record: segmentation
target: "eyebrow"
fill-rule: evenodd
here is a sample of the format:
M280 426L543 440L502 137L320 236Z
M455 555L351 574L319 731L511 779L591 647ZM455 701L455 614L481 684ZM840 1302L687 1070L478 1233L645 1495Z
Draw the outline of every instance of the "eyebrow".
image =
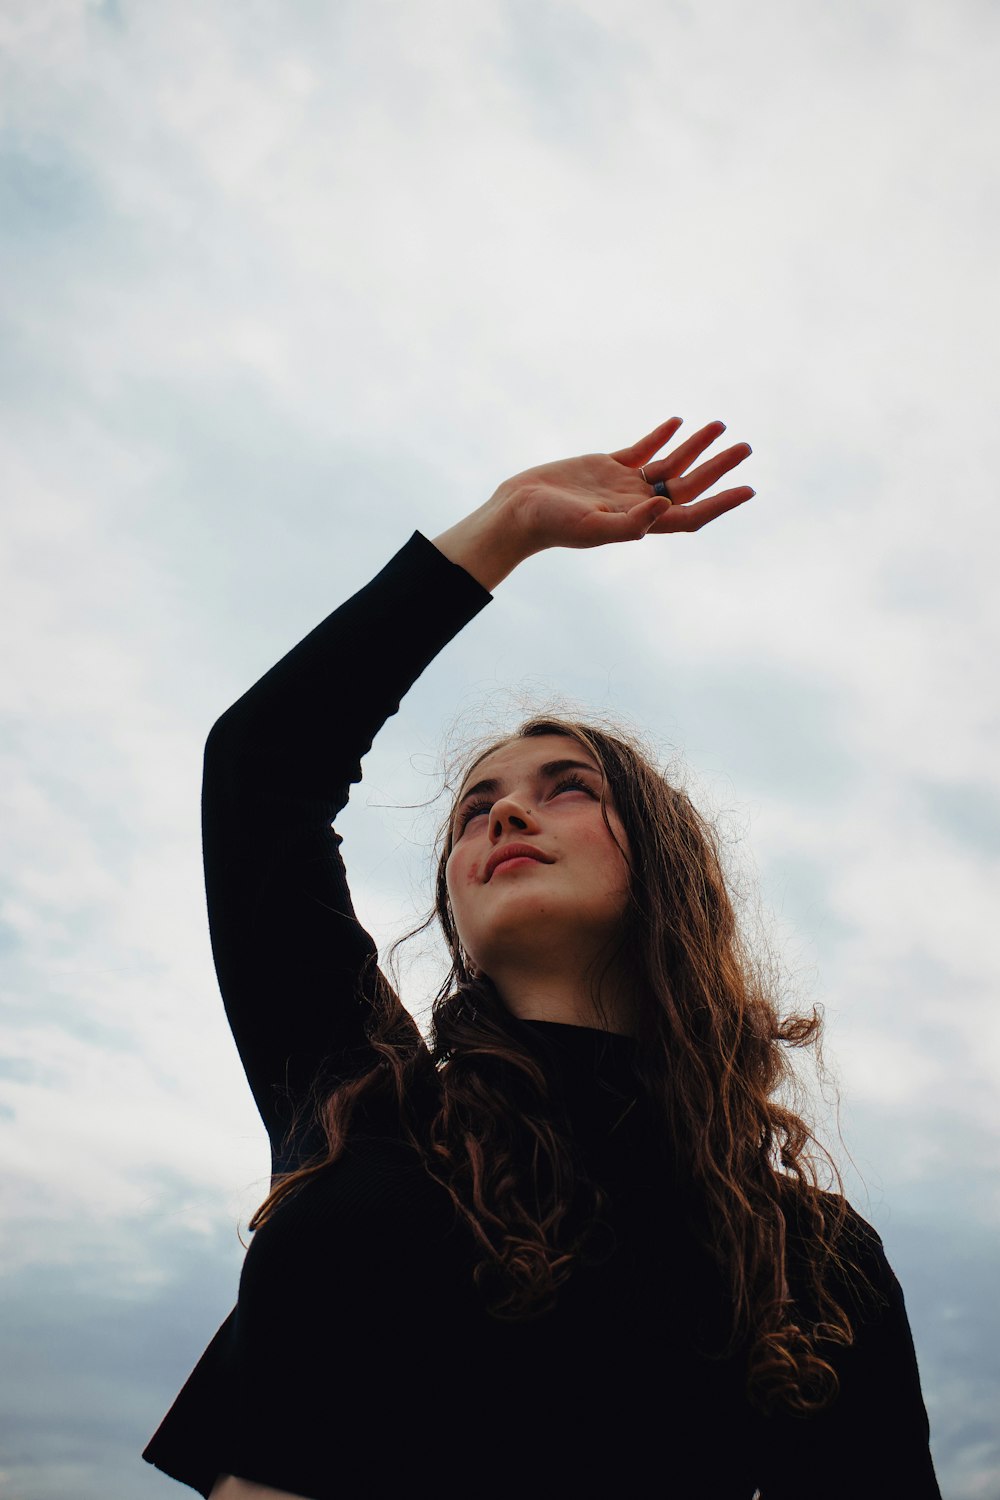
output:
M538 767L536 774L545 779L550 779L569 769L579 769L588 771L598 775L602 774L600 768L592 763L569 759L560 759L544 763ZM494 796L502 790L503 784L501 780L494 778L487 778L476 783L463 793L456 806L456 813L463 804L477 794L486 794Z

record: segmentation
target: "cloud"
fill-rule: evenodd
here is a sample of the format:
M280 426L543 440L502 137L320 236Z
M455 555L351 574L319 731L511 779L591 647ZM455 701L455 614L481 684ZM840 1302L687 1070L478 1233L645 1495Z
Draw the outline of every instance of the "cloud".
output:
M115 1253L110 1239L95 1250L78 1245L72 1265L40 1261L5 1277L0 1303L7 1353L0 1381L5 1418L3 1482L15 1500L49 1500L70 1492L84 1500L97 1500L100 1495L154 1496L162 1493L163 1481L139 1456L199 1353L206 1335L229 1313L240 1249L233 1229L218 1227L200 1236L161 1223L146 1223L147 1253L170 1272L166 1279L146 1286L131 1279L128 1258ZM118 1226L134 1239L140 1226Z
M0 597L5 638L3 795L4 1109L9 1316L46 1359L17 1395L27 1430L46 1435L7 1481L31 1497L139 1490L143 1478L107 1465L133 1438L97 1416L77 1377L85 1347L98 1348L107 1407L138 1432L141 1403L165 1404L236 1288L229 1228L253 1208L266 1167L264 1143L215 995L199 870L198 787L203 739L216 715L418 528L431 538L512 473L563 452L616 448L677 410L692 425L718 413L753 444L754 502L697 537L530 560L424 677L380 738L341 826L358 908L384 949L429 893L430 794L446 725L517 712L519 695L557 693L638 720L722 824L738 877L760 882L798 994L825 1002L848 1139L880 1226L893 1223L949 1493L964 1500L994 1487L997 1457L978 1415L999 1388L979 1299L996 1227L997 962L991 942L1000 802L996 753L993 450L999 206L993 188L995 10L980 3L747 8L646 2L519 3L226 8L44 0L0 16L5 71L0 196L6 263L0 365L7 492ZM434 944L413 957L408 979L417 1008L436 985ZM122 1277L147 1343L114 1340ZM91 1438L39 1416L45 1405L90 1414ZM182 1352L168 1333L189 1307L191 1338Z

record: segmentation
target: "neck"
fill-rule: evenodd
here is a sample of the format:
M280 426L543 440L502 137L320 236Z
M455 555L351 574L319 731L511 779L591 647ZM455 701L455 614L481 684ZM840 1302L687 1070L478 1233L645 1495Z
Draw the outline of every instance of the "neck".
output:
M544 974L505 969L501 974L491 973L489 977L507 1010L520 1020L539 1020L586 1027L635 1036L634 989L622 976L613 972L606 975L598 993L584 975L563 973Z

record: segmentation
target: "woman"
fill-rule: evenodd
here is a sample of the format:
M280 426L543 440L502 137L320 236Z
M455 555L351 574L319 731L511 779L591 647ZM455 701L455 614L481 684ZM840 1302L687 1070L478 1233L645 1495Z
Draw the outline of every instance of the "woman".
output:
M205 747L204 861L214 952L227 1014L273 1149L272 1193L256 1215L237 1302L147 1449L146 1458L214 1500L339 1496L662 1495L800 1500L804 1497L938 1497L917 1370L901 1293L873 1229L814 1182L807 1125L775 1097L788 1072L783 1048L813 1040L816 1020L781 1019L742 950L709 829L636 748L608 732L560 719L534 720L469 765L443 831L436 906L454 963L436 1001L430 1050L377 966L374 944L355 919L332 825L375 735L419 674L522 559L550 547L589 547L696 530L751 498L746 485L705 494L751 452L744 444L697 462L725 428L714 422L654 463L681 423L673 418L631 448L544 465L504 482L488 502L431 543L417 531L376 578L318 627L217 722Z

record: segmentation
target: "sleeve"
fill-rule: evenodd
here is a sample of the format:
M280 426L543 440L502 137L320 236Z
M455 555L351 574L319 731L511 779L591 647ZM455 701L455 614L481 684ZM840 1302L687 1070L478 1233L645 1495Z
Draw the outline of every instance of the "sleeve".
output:
M210 732L205 749L202 810L205 879L213 954L226 1012L250 1087L271 1141L276 1170L289 1170L283 1138L321 1070L332 1081L362 1072L370 1059L365 1033L377 947L355 917L333 818L348 802L350 785L361 780L360 761L413 682L448 641L492 599L490 593L417 531L375 578L320 624L220 717ZM358 987L367 972L367 991Z
M902 1288L886 1257L882 1241L872 1227L851 1209L849 1214L850 1254L868 1282L867 1288L853 1283L838 1288L851 1317L856 1339L849 1348L829 1343L823 1353L839 1374L840 1393L828 1409L812 1417L778 1416L758 1419L759 1487L762 1500L834 1500L849 1494L853 1500L884 1500L887 1495L906 1496L906 1500L941 1500L929 1445L929 1426Z

